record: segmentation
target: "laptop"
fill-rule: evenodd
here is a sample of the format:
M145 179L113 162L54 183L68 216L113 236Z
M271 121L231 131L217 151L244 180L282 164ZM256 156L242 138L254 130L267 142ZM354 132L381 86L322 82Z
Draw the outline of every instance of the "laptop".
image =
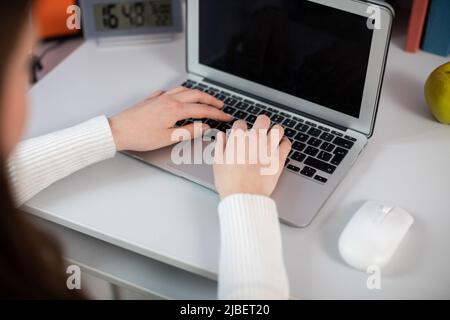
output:
M188 0L187 5L187 66L188 78L183 86L203 91L225 102L224 110L236 119L244 119L250 128L258 115L264 114L285 128L285 134L292 142L292 149L273 196L277 204L280 220L286 224L297 227L305 227L310 223L353 165L373 134L387 56L394 13L391 7L381 2L350 0ZM206 164L176 164L171 159L172 147L146 153L128 153L135 158L214 190L213 166ZM223 131L231 128L230 123L222 123L209 119L185 119L176 124L180 126L196 121L207 122L211 128ZM202 149L210 143L202 139Z

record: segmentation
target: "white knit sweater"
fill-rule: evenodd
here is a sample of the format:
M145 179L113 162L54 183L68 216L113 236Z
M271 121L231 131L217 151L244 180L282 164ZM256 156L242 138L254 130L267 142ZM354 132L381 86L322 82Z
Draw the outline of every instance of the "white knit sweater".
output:
M237 194L224 198L218 206L221 235L221 244L219 274L219 299L287 299L289 294L288 283L282 255L281 237L275 201L267 197L245 194ZM11 181L18 205L22 204L53 183L79 170L97 162L114 157L116 149L107 118L102 116L68 129L24 141L19 145L8 163Z

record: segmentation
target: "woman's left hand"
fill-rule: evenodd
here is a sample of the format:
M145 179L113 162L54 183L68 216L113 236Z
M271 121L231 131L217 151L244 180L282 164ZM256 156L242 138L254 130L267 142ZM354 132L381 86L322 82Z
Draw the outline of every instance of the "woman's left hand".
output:
M207 94L197 90L193 90L182 87L179 87L167 92L160 91L155 93L146 100L127 110L109 119L111 128L116 145L118 151L148 151L157 149L176 143L171 138L175 123L180 120L192 118L197 119L205 118L228 122L232 120L232 117L221 110L223 107L223 102ZM207 124L202 124L202 132L194 132L194 124L184 126L180 127L189 131L191 138L196 138L210 128Z

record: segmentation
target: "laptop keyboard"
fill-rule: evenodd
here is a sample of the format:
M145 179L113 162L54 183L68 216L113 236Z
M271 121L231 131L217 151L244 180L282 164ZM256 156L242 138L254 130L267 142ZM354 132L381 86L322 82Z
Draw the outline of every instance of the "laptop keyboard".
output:
M322 125L289 113L262 104L208 85L188 80L182 85L185 87L202 91L211 95L224 102L224 106L223 111L231 115L236 119L245 120L249 126L253 125L258 115L266 115L271 119L272 123L277 123L284 127L286 136L292 141L292 148L285 165L285 169L289 171L319 183L324 184L328 181L328 177L333 174L353 146L356 138L347 135L343 132ZM210 119L199 119L196 121L201 121L208 124L210 127L224 132L231 128L232 122L226 123ZM195 119L186 119L176 123L177 127L193 123Z

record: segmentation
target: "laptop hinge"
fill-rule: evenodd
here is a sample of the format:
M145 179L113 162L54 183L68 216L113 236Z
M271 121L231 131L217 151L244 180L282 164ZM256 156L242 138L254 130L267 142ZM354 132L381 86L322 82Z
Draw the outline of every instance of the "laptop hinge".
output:
M326 120L306 113L290 107L270 100L235 88L213 80L204 77L203 81L229 90L260 101L274 106L302 116L317 121L345 132L348 128L331 122Z

